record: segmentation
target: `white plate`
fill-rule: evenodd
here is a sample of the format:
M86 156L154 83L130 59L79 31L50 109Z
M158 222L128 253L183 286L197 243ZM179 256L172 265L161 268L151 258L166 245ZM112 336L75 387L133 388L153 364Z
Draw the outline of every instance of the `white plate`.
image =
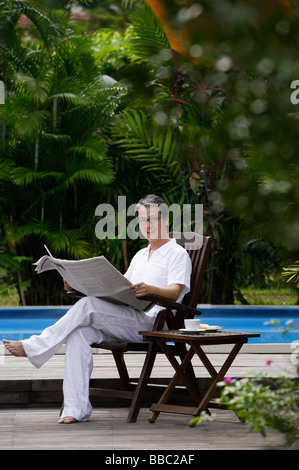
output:
M190 334L198 334L202 332L204 332L207 330L205 329L189 330L190 329L183 328L181 329L179 329L179 331Z
M196 330L191 330L184 328L180 329L179 331L191 334L197 334L202 332L211 331L217 331L221 329L221 327L219 326L209 326L206 328L200 328Z

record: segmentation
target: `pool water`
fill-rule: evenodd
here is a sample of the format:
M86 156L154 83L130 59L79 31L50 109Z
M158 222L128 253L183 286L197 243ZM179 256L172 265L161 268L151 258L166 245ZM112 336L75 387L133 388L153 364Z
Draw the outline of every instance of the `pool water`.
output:
M53 324L67 312L68 307L54 307L56 306L49 307L45 306L41 307L29 306L27 307L0 307L0 340L4 339L15 340L25 339L34 334L39 334L47 327Z
M299 339L299 306L239 306L232 305L220 306L201 304L197 306L201 313L199 317L202 323L207 323L210 325L218 325L227 330L261 334L259 338L250 338L249 343L290 343Z
M238 331L261 334L260 338L251 338L249 343L290 343L299 339L299 306L220 306L201 304L197 307L201 312L200 318L202 323L221 326L225 330ZM60 317L66 313L69 307L56 306L51 306L36 307L33 306L29 307L0 307L0 342L3 338L13 340L25 339L34 334L40 334L44 329L57 321ZM297 326L291 327L288 324L290 321ZM282 333L289 327L290 331L286 334ZM271 320L275 320L275 324L271 324Z

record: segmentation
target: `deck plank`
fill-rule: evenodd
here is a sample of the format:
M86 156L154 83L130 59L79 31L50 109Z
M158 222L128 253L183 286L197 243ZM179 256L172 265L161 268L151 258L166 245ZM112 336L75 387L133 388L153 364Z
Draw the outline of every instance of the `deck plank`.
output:
M172 450L176 452L180 450L189 451L210 450L244 450L287 449L278 433L270 430L265 438L249 430L249 426L238 421L230 411L219 411L214 422L203 424L194 428L188 427L188 416L163 414L153 425L147 421L149 413L147 409L142 409L138 421L132 425L125 422L127 410L122 408L104 409L97 408L88 422L71 425L57 425L57 411L52 409L24 409L0 410L0 450L100 450L105 451L112 450L116 451L125 450Z

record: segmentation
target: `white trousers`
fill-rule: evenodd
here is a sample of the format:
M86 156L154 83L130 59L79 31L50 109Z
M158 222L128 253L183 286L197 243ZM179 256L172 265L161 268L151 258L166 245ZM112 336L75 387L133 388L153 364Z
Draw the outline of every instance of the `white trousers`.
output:
M93 365L92 350L90 345L94 343L122 341L135 342L142 342L142 337L137 332L142 330L146 331L153 329L154 317L130 307L118 305L93 297L84 297L77 302L66 314L53 325L47 328L39 335L34 335L22 342L26 354L29 360L38 369L59 350L61 345L66 342L64 382L63 381L64 407L62 417L71 416L80 421L86 421L92 412L92 408L89 399L89 383Z

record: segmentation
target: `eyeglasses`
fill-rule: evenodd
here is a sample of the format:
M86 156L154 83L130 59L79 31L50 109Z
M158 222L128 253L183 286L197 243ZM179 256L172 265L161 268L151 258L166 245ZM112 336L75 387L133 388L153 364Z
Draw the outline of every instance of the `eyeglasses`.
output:
M151 224L153 224L157 223L160 218L161 220L161 216L157 216L159 217L142 218L138 218L138 222L143 225L147 223L147 222Z

